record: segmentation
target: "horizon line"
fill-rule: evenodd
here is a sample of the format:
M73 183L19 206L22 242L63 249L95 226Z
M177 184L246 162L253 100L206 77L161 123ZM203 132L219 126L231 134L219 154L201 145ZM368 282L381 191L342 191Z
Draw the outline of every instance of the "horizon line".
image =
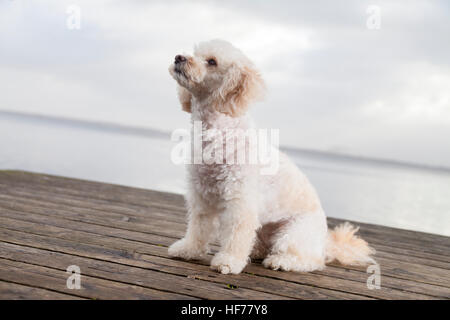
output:
M152 128L122 124L118 123L67 117L17 111L3 110L0 109L0 115L28 121L38 121L50 123L54 125L77 127L90 130L101 131L108 131L114 133L120 133L162 139L171 137L171 132ZM400 160L358 155L347 153L343 153L332 151L306 148L289 146L280 146L280 149L289 153L308 153L311 155L316 155L329 156L343 160L350 160L364 162L369 162L388 165L399 166L405 166L417 169L422 169L436 171L445 171L450 173L450 167L433 165L421 163L411 162Z

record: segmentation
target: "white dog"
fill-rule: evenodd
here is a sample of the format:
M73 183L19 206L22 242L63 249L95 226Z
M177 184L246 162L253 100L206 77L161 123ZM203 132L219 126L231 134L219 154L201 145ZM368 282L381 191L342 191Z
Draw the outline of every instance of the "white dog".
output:
M211 261L211 267L222 273L240 273L251 258L262 259L265 267L277 270L310 271L324 268L325 263L337 259L340 263L361 265L374 262L371 256L374 252L365 241L354 235L357 229L346 223L328 232L325 215L316 191L299 169L284 154L279 153L279 169L274 175L261 175L256 164L204 163L188 165L188 192L186 196L188 211L188 225L185 237L169 247L170 256L186 259L202 259L208 252L208 244L218 238L222 247ZM264 82L252 63L242 52L226 41L214 40L197 45L193 56L177 55L174 64L168 69L179 85L179 97L183 110L191 113L191 121L201 121L204 130L246 130L252 127L252 122L246 112L250 102L259 97L264 89ZM214 138L203 142L203 147L225 145L228 141L220 134ZM248 148L247 143L240 148Z

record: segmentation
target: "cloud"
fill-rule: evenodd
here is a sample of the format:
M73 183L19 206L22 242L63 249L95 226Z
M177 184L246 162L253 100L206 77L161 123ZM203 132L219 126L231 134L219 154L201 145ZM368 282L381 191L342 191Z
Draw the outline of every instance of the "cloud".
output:
M334 1L170 1L76 1L81 8L82 24L81 30L68 30L66 26L67 8L73 1L58 1L0 2L0 83L5 89L0 98L1 109L6 109L115 122L163 129L187 126L187 115L178 111L174 82L167 73L167 68L176 53L190 50L197 41L214 38L225 38L243 49L261 69L269 87L266 101L254 107L253 113L261 126L280 128L282 144L325 150L336 150L354 154L450 166L450 151L444 138L450 135L450 42L444 37L450 33L449 4L444 1L395 3L391 1L377 1L381 11L381 30L368 30L366 25L368 1L350 1L343 5Z

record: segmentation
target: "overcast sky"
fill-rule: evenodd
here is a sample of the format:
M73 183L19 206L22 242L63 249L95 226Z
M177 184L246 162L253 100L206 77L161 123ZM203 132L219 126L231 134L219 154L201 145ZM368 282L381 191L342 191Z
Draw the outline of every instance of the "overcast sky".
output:
M216 38L228 40L243 50L260 69L267 83L268 90L265 101L254 106L251 112L261 128L280 128L281 145L291 146L450 167L450 1L344 1L277 1L92 1L0 0L0 109L120 123L169 130L188 126L188 115L181 112L175 94L175 83L168 74L167 68L177 53L190 52L196 42ZM81 28L72 30L67 27L69 5L77 5L81 11ZM366 24L372 13L366 11L371 4L380 7L380 29L369 29Z

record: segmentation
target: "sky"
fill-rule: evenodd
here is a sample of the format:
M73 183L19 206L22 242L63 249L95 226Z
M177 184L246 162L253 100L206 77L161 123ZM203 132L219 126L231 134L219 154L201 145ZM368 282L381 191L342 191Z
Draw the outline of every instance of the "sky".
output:
M280 128L280 145L334 152L359 156L397 160L436 166L450 166L450 3L446 1L370 1L358 0L342 2L334 1L152 1L136 0L120 1L58 0L0 0L0 110L4 110L107 122L171 131L180 128L188 128L189 115L182 112L176 97L176 85L167 70L176 53L190 53L195 43L216 38L228 40L245 52L261 71L268 88L265 100L254 105L250 111L260 128ZM80 12L80 28L68 28L74 13L72 5ZM370 6L376 6L380 13L375 18ZM380 23L374 28L370 22L374 19Z

